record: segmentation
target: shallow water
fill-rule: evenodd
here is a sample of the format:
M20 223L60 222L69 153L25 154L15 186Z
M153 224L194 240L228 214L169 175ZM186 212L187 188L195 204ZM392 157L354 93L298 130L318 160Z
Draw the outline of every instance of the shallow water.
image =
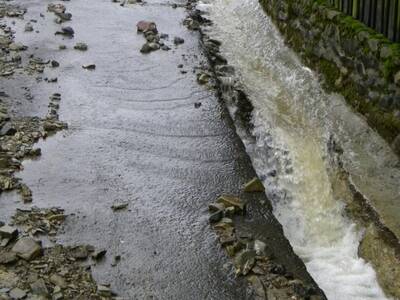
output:
M384 218L384 223L394 231L398 230L396 220L399 213L396 203L399 193L400 172L395 166L398 160L384 141L368 127L364 120L350 110L339 95L328 94L323 91L316 75L303 65L295 53L286 47L278 31L262 10L257 0L217 0L201 4L201 8L208 11L214 23L210 35L222 41L222 53L236 69L238 80L245 90L254 107L253 116L255 143L242 134L247 150L260 177L264 180L269 198L273 201L275 214L284 227L285 232L297 253L306 263L308 270L330 299L387 299L377 283L376 274L372 267L356 254L362 232L344 215L342 198L350 196L334 193L333 186L335 171L331 166L328 148L329 141L334 139L344 151L341 158L345 168L350 174L350 179L359 191L371 202Z

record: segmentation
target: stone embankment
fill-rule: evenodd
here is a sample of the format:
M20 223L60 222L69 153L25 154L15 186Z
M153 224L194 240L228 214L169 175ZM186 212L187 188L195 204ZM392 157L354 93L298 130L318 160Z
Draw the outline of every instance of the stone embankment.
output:
M288 44L301 55L307 65L316 70L323 76L326 88L332 91L342 94L350 105L358 112L364 115L370 126L375 129L391 144L393 149L399 154L400 150L400 48L398 44L391 42L386 38L353 18L325 5L325 1L261 0L262 5L266 12L273 20L281 32L286 38Z

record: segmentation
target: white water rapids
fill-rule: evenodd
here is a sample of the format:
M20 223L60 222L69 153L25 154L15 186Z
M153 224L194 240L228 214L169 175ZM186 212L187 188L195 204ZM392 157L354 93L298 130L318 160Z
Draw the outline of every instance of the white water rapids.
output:
M398 160L381 138L370 129L363 120L348 108L341 97L324 93L315 75L301 63L296 54L286 47L280 34L260 6L257 0L214 0L199 5L203 10L207 10L214 24L208 34L222 42L221 51L231 65L235 67L238 77L254 107L253 116L255 143L244 139L247 149L259 176L264 180L269 198L273 201L275 215L284 227L285 233L297 253L304 261L310 273L330 299L346 300L387 299L378 283L374 269L357 255L361 232L343 213L343 203L333 194L328 162L327 142L332 135L344 150L343 159L344 168L349 172L353 182L368 198L379 197L394 201L399 194L400 171L392 165Z

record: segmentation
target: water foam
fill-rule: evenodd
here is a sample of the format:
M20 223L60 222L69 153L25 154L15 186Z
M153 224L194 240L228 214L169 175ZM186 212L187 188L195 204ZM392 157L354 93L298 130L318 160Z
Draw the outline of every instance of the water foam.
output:
M211 4L206 6L214 23L211 35L223 42L221 50L238 72L240 81L243 85L254 107L253 118L256 143L246 140L246 135L241 135L259 176L264 180L269 198L273 201L275 214L284 227L285 233L297 253L305 262L310 273L325 292L329 299L387 299L378 284L375 272L371 266L357 255L361 233L351 221L344 216L342 203L334 196L330 179L326 145L333 131L349 148L349 162L353 163L356 152L349 141L352 137L346 126L334 114L345 115L350 112L339 97L324 93L315 75L307 68L303 66L295 54L285 46L282 38L256 0L214 0ZM372 137L379 143L379 137Z

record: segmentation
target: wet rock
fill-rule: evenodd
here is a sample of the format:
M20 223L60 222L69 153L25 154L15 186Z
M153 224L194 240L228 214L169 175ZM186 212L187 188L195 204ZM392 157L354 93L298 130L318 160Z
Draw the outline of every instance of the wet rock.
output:
M63 210L59 208L52 208L42 209L35 207L30 208L32 209L26 210L17 209L16 214L12 217L13 223L21 227L24 231L33 235L42 234L55 235L61 225L64 221L66 217Z
M122 210L127 208L129 204L130 203L125 202L123 203L117 203L111 206L111 209L114 211Z
M15 288L13 289L9 292L9 296L13 299L22 299L26 298L27 294L26 292L19 288Z
M33 239L29 237L24 237L17 241L17 243L13 246L12 251L14 252L20 257L25 260L29 261L41 255L42 251L42 247L41 246L38 242Z
M63 50L67 49L67 46L65 45L59 45L59 50Z
M20 189L20 191L19 191L22 197L23 202L26 203L32 202L32 192L29 187L25 184L21 184Z
M217 211L213 213L212 213L209 218L210 223L216 223L220 221L223 217L223 211Z
M168 46L166 45L162 45L164 46L161 46L161 49L164 51L168 51L172 49Z
M222 196L218 198L216 202L219 203L223 204L226 208L231 207L236 207L234 208L238 211L243 211L245 207L244 203L242 202L240 198L234 196L228 195L222 195Z
M209 211L211 212L224 211L225 207L223 204L219 203L213 203L209 204Z
M96 260L100 260L106 255L107 251L108 250L102 249L101 250L97 250L92 253L91 257Z
M202 103L200 102L196 102L195 101L194 106L196 109L201 107Z
M9 45L9 49L12 51L23 51L27 49L28 47L20 43L12 43Z
M256 253L254 250L244 250L237 254L235 258L234 263L236 270L236 274L239 275L247 275L251 270L255 264L256 260L255 261Z
M32 24L28 23L25 25L24 31L25 29L25 32L32 32L34 30Z
M57 4L51 3L49 4L48 5L47 11L48 10L50 12L56 13L57 14L61 14L65 12L66 11L66 7L62 4Z
M56 14L61 22L61 23L66 21L70 21L72 18L72 14L70 13L58 13Z
M0 131L0 136L8 135L9 136L13 136L17 131L11 122L6 122L2 127Z
M253 192L264 192L265 190L263 184L259 178L256 177L252 179L252 180L245 184L244 188L244 192L252 193Z
M137 26L137 30L140 34L141 31L142 33L151 32L155 34L159 33L158 32L157 27L155 23L150 21L141 21L139 22L138 22L136 26Z
M156 43L145 43L142 47L140 51L141 53L146 54L156 50L160 49L160 46Z
M265 255L266 245L265 243L259 240L255 240L254 243L254 249L256 253L258 256L262 256Z
M197 82L202 85L207 84L209 81L211 77L209 77L211 76L205 73L201 73L199 74L198 74L197 78Z
M18 235L18 230L14 227L7 225L2 225L4 226L0 227L0 237L2 238L6 238L11 240L17 237Z
M0 264L7 265L7 264L11 264L15 263L18 259L16 253L8 251L4 251L0 252Z
M71 255L76 259L78 259L83 260L88 258L89 254L87 247L88 246L77 246L71 249Z
M107 297L110 297L112 294L111 289L108 287L104 285L98 285L97 287L97 291L99 295Z
M52 274L49 279L51 283L52 283L56 286L60 287L61 289L65 289L67 287L67 283L64 277L61 276L57 274Z
M30 285L31 291L32 293L36 295L40 295L46 297L49 295L49 292L47 288L44 280L43 279L39 279Z
M70 36L70 37L74 36L74 31L72 27L68 26L64 27L62 27L61 31L57 31L55 34L57 35L61 35Z
M60 64L58 64L60 63L54 60L51 61L51 65L54 69L55 68L59 67Z
M85 64L87 65L83 65L82 68L88 70L94 70L96 69L96 65L94 64Z
M174 43L175 45L179 45L184 43L184 39L179 37L174 37Z
M84 51L88 50L88 45L86 43L81 42L77 43L74 47L74 49L82 51Z

